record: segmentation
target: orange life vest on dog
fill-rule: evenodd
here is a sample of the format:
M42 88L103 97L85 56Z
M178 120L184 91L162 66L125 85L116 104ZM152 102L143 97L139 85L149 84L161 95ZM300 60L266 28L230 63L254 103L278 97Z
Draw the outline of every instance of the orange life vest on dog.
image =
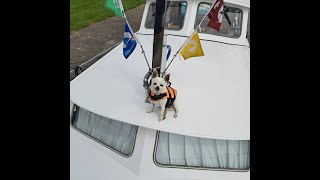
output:
M167 109L167 107L171 107L172 106L177 94L177 91L174 89L170 87L167 87L167 89L165 93L159 95L155 95L150 91L148 98L149 102L152 101L156 101L167 98L167 102L165 106Z

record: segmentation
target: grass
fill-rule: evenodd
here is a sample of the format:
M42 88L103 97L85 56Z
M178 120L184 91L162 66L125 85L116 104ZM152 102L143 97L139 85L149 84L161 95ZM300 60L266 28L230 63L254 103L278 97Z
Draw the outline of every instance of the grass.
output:
M106 0L70 0L70 32L75 31L86 27L93 24L101 21L109 17L115 16L115 13L111 10L106 8L105 5ZM125 11L131 9L140 5L146 2L146 0L122 0L122 1Z

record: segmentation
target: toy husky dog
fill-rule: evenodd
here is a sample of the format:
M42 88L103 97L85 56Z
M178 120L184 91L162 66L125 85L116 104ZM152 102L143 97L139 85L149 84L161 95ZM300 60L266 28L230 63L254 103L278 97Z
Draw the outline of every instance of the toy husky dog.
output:
M152 73L152 77L150 87L149 86L150 89L149 93L148 100L152 105L152 107L146 112L150 113L153 112L155 104L160 106L160 115L158 120L161 121L165 119L167 110L171 108L175 111L174 117L176 118L178 114L177 97L177 91L169 86L168 87L170 76L170 74L165 75L164 78L159 77L157 70L154 69Z

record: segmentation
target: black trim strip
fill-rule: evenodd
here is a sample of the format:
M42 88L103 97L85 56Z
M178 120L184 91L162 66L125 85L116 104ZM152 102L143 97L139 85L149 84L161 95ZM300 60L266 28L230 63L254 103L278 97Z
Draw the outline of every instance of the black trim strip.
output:
M250 46L237 44L228 43L219 41L204 39L199 38L201 39L199 40L207 41L216 42L226 44L232 45L241 46L249 47L250 49ZM173 36L184 37L188 37L186 36L178 35L168 34L166 35L170 36L168 35ZM146 35L154 35L152 34L145 34L141 33L137 33L135 34Z

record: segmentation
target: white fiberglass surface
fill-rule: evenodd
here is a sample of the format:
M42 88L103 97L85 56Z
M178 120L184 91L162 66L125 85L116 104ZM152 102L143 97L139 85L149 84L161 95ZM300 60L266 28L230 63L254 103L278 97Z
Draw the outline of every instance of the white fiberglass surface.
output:
M248 13L250 6L250 2L246 0L225 0L226 11L229 16L231 25L227 22L226 18L223 18L223 23L221 32L217 32L211 28L212 29L205 27L208 23L206 18L202 24L202 33L199 34L200 38L203 39L227 43L233 44L244 45L249 46L247 38L246 40L247 23ZM183 36L188 36L194 28L201 21L200 18L204 16L203 14L208 11L208 7L201 7L208 3L213 4L215 0L182 0L180 1L171 1L181 5L176 7L173 11L178 13L167 12L170 14L167 18L167 20L170 20L168 26L165 31L165 34ZM152 1L147 1L141 23L139 31L137 32L138 34L153 35L152 23L154 22L153 13L155 8L152 8L152 4L154 4L155 0L150 0ZM200 13L198 12L199 4L202 4L200 9L202 9Z
M153 160L154 149L156 136L156 131L139 127L139 130L137 136L137 142L134 153L128 158L123 157L116 153L95 142L71 128L70 135L70 179L75 180L82 180L93 179L97 180L108 179L114 179L125 180L129 179L136 180L145 180L149 179L160 180L176 180L189 179L210 180L214 179L227 180L250 180L250 172L234 172L224 171L204 170L158 167Z
M135 50L127 60L122 56L122 43L88 69L82 73L70 83L70 95L71 101L89 111L102 116L131 124L163 131L179 134L199 137L219 139L225 139L246 140L250 139L250 49L245 46L240 46L208 41L201 41L205 56L199 57L194 57L187 60L181 60L177 56L167 72L171 74L170 80L172 84L171 86L177 90L177 97L180 111L178 118L173 118L173 111L168 111L166 120L158 122L159 110L152 113L146 112L150 105L144 102L145 98L145 91L142 85L143 79L148 70L139 46ZM145 47L146 55L151 62L152 57L152 42L153 36L140 36L140 40ZM167 42L172 46L172 52L176 52L185 39L181 37L168 36ZM171 53L169 60L175 54Z

